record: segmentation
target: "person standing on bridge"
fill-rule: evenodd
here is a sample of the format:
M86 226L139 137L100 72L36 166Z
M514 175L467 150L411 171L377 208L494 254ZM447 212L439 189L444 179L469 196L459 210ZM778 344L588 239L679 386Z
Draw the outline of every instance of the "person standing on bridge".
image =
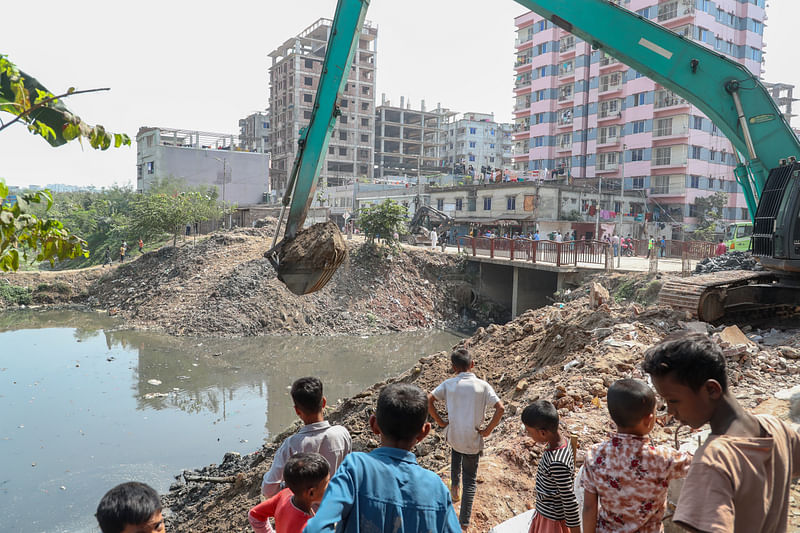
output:
M726 245L724 244L723 239L719 239L719 241L716 247L715 251L717 256L724 255L728 250Z
M435 229L435 228L430 230L430 234L431 247L432 249L436 248L438 241L438 235Z
M654 252L654 247L655 241L653 237L649 236L648 237L648 246L647 257L649 260Z
M616 257L619 255L620 243L620 237L616 234L614 234L611 239L612 243L613 252L613 256Z

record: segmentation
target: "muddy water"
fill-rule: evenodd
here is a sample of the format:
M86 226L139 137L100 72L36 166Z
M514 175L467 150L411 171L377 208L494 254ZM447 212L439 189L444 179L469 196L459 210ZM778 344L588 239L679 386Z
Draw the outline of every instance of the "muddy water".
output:
M418 357L451 347L459 338L446 332L383 335L366 338L269 337L231 340L178 338L121 329L121 323L91 313L18 311L0 314L0 530L20 532L97 532L92 516L98 500L109 487L131 479L145 481L164 493L179 471L219 461L226 451L251 452L295 420L287 388L295 377L317 374L323 381L329 403L354 394L373 383L405 370Z

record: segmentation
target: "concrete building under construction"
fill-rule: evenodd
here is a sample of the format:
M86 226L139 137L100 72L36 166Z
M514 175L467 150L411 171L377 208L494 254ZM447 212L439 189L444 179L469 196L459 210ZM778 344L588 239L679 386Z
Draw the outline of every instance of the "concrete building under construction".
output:
M270 151L272 155L272 174L274 189L285 191L287 177L295 157L300 129L309 124L333 21L322 17L297 35L290 38L269 54L272 63L269 69L270 91ZM351 182L356 178L373 178L373 166L375 97L374 89L377 54L377 26L365 21L346 86L339 104L342 114L338 119L328 147L328 152L320 173L320 183L334 185Z
M414 176L421 173L442 171L444 152L444 138L448 121L455 114L439 105L433 110L426 111L425 102L421 101L419 110L413 110L404 97L400 97L399 106L394 106L383 96L381 105L375 109L375 161L376 171L375 178L384 179L389 177Z

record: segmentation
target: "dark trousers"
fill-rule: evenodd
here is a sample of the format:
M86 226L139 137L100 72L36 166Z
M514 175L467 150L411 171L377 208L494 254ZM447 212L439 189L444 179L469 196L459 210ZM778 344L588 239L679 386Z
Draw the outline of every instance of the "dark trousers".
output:
M451 484L455 486L459 485L463 473L463 480L459 521L460 525L465 528L469 525L476 488L477 472L480 454L465 454L452 450L451 453Z

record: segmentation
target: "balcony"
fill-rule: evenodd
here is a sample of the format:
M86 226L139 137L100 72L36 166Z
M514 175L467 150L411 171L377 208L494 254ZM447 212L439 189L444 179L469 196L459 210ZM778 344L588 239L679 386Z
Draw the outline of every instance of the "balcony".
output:
M670 155L662 155L656 154L651 164L651 168L664 168L685 167L687 164L687 160L685 156L681 157Z
M619 163L615 162L601 162L596 165L595 170L596 173L611 173L616 172L619 168Z
M617 136L608 136L606 137L599 137L597 141L597 147L606 146L618 145L621 139Z
M650 188L650 195L655 196L683 196L686 191L685 187L665 185L658 185Z
M654 109L657 110L673 108L681 106L686 106L690 105L686 100L667 90L660 90L656 92L654 105Z
M574 99L574 95L572 91L567 91L561 92L560 90L558 97L558 101L559 103L570 102Z
M653 130L652 137L655 139L665 139L679 137L684 137L688 136L689 132L688 126L682 126L673 126L661 128L657 128Z
M556 147L557 151L563 152L564 151L571 151L572 149L572 142L568 142L570 143L559 143Z
M662 23L669 21L671 22L677 19L693 16L695 11L695 0L673 0L659 4L658 9L657 22Z
M574 53L576 48L575 36L569 35L562 38L559 43L559 53L563 55L563 54Z

